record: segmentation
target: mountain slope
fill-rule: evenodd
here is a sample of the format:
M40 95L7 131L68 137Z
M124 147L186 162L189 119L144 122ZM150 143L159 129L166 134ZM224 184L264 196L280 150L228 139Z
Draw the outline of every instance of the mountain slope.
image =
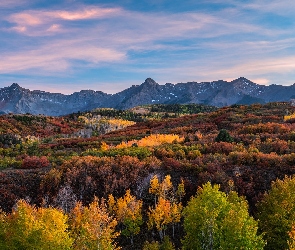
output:
M164 85L160 85L150 78L148 78L140 85L134 85L131 87L113 95L104 93L100 91L84 90L69 95L65 95L58 93L51 93L38 90L31 91L23 88L15 83L8 87L0 89L0 113L21 113L42 114L55 116L67 114L74 112L89 110L104 107L122 109L128 109L137 106L147 104L169 104L178 103L182 104L193 103L207 104L219 107L235 104L240 104L263 103L278 101L290 101L295 95L295 84L288 86L274 85L266 86L256 84L245 78L241 77L230 82L221 80L210 82L203 82L199 83L195 82L181 83L175 84L167 83Z

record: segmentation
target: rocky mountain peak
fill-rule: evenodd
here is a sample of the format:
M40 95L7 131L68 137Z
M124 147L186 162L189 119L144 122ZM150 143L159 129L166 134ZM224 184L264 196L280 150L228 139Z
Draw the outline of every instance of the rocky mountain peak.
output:
M143 84L141 85L148 86L158 86L159 84L155 82L152 78L147 78Z
M9 86L10 89L17 90L17 89L20 90L21 89L20 85L16 83L12 83L10 87Z

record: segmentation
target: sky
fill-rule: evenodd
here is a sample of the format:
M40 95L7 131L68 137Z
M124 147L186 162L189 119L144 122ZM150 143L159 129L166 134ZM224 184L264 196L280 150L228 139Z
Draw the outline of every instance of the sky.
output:
M295 83L295 4L293 0L115 0L92 0L0 0L0 88L8 86L15 82L24 88L69 94L84 89L98 90L108 93L116 93L134 85L141 84L148 76L160 84L181 82L225 80L229 81L243 76L256 83L266 85L274 84L289 85Z

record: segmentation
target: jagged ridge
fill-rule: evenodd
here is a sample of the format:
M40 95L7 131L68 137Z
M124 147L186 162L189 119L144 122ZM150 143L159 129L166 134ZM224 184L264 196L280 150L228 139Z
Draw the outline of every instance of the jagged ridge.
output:
M148 78L140 85L135 85L118 93L113 95L104 93L100 91L84 90L68 95L57 93L53 93L37 90L32 91L21 87L15 83L8 87L0 88L0 113L21 113L42 114L56 116L82 111L105 107L109 108L128 109L139 105L150 104L168 104L177 103L181 104L194 103L213 105L219 107L237 104L266 103L276 101L290 101L295 95L295 84L288 86L275 85L265 86L254 83L243 77L229 82L221 80L210 82L191 82L174 84L168 83L164 85L160 85L150 78Z

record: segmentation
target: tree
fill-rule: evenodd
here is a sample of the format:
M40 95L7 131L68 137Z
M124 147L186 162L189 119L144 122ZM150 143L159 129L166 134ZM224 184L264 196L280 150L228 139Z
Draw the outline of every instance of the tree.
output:
M293 225L292 228L290 232L288 233L290 238L288 241L288 244L289 250L295 250L295 228Z
M165 176L164 180L161 182L159 182L157 175L154 175L152 179L150 180L150 184L149 193L154 194L155 200L155 204L156 206L157 198L161 197L164 199L172 199L174 198L173 189L173 185L171 181L171 176L169 175Z
M130 237L131 243L133 246L133 240L134 236L138 234L140 231L140 227L143 223L142 212L142 202L141 200L137 200L135 196L132 196L129 189L125 193L124 197L120 198L119 198L116 203L114 199L111 194L109 197L109 207L111 211L113 211L118 221L118 222L122 223L123 226L122 235L129 237Z
M148 227L151 228L155 227L159 233L160 239L163 240L168 225L172 225L172 232L174 238L175 228L175 224L180 222L181 217L182 205L180 201L182 196L185 194L183 179L181 183L180 183L176 192L174 192L173 188L173 184L171 181L171 176L169 175L165 176L164 180L160 183L156 175L150 180L150 184L149 193L155 194L155 204L153 208L151 207L149 208L148 217L149 215L148 223ZM179 198L179 202L177 202L177 197Z
M7 215L2 213L0 217L0 231L1 229L0 238L0 243L1 249L41 249L48 250L53 249L62 250L71 249L73 240L70 236L68 231L67 216L62 211L52 208L37 208L28 204L27 202L21 200L16 204L16 208L11 212L13 213Z
M221 129L215 140L217 142L233 142L233 138L232 138L227 130L223 129Z
M265 238L267 241L266 249L288 249L288 240L291 240L288 233L292 231L292 227L295 222L295 177L289 177L285 176L284 180L279 180L279 179L272 183L270 191L264 195L264 197L258 205L258 212L257 216L259 220L259 226L264 233L265 231Z
M66 213L68 214L74 207L76 205L77 199L76 195L73 192L72 188L68 185L65 186L60 188L56 198L55 201L55 205L61 209Z
M87 207L85 207L79 202L72 211L70 220L71 230L73 234L74 242L74 249L101 250L108 250L121 249L114 244L114 239L119 236L119 233L115 232L115 228L117 224L117 220L110 216L107 210L106 205L103 200L99 203L98 199L97 198Z
M165 231L167 227L167 225L171 223L172 221L171 214L171 205L170 201L163 199L165 198L160 197L157 204L156 204L155 208L149 208L148 217L149 215L148 223L148 227L151 228L156 227L156 228L159 233L160 239L162 240L165 235Z
M150 242L145 242L143 248L143 250L173 250L175 249L173 244L170 240L168 236L165 236L162 243L160 245L160 243L156 241Z
M228 196L223 192L219 191L219 185L212 186L209 182L198 189L197 196L192 198L184 210L184 227L186 235L183 241L183 249L206 249L210 250L217 249L263 249L265 244L261 235L257 235L257 223L248 213L248 205L245 199L238 196L236 192L231 192Z

